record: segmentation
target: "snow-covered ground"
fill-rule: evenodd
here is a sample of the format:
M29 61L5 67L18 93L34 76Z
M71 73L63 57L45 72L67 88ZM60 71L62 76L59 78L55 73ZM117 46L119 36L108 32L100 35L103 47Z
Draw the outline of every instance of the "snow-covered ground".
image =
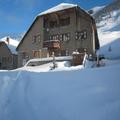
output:
M36 72L20 70L12 71L6 71L0 72L0 120L57 120L81 120L79 119L86 120L119 120L120 118L120 85L120 64L115 65L107 67L96 68L92 69L91 68L87 69L80 69L68 71L62 71L40 72Z
M18 70L22 70L34 72L51 72L55 71L53 72L58 71L69 71L82 69L85 67L83 65L75 66L70 66L70 63L67 61L63 61L61 62L56 62L57 67L54 69L50 69L53 67L53 63L51 62L49 62L49 63L38 66L25 66L21 68L16 69Z

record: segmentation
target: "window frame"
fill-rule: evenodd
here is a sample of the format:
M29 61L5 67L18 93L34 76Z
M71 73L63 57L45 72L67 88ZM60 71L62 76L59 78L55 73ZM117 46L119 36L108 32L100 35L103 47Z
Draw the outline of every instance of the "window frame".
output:
M87 30L84 30L80 31L76 31L75 34L75 39L78 40L86 40L87 38Z

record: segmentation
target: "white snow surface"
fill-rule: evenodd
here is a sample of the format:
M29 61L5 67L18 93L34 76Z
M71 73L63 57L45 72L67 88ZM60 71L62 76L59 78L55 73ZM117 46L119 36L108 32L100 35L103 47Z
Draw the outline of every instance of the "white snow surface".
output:
M49 9L45 11L40 13L38 16L44 15L47 14L58 11L70 8L76 7L78 5L74 4L66 3L62 3L58 5Z
M1 38L0 41L4 41L5 42L12 53L16 54L16 47L17 47L19 43L20 42L15 39L11 39L13 38L9 37L9 45L7 41L6 42L7 37L3 37L5 38Z
M0 120L82 120L119 120L120 118L120 85L120 63L112 66L108 66L99 68L89 69L91 68L85 69L80 69L68 71L35 72L31 71L22 70L6 71L1 71L0 74ZM63 63L60 64L61 68L63 68Z
M21 70L35 72L46 72L61 71L66 71L77 70L82 69L85 67L83 65L73 66L70 65L70 61L57 61L55 62L57 66L55 69L51 70L51 69L53 66L53 62L49 61L51 62L49 62L45 64L33 66L29 66L27 62L24 67L19 68L15 70L12 71L14 71L18 70L16 71Z

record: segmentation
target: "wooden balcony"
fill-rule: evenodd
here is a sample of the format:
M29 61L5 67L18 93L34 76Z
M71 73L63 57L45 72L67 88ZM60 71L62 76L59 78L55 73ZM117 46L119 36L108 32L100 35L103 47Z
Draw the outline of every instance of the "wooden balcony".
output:
M43 47L47 47L49 49L60 49L60 41L58 40L51 40L49 41L44 41L43 43Z

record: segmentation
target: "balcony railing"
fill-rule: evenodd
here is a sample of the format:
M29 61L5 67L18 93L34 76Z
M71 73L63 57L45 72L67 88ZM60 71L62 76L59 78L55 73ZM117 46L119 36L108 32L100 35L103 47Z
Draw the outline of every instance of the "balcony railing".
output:
M58 40L51 40L47 41L44 41L43 43L43 47L47 47L49 49L59 49L60 47L60 41Z

